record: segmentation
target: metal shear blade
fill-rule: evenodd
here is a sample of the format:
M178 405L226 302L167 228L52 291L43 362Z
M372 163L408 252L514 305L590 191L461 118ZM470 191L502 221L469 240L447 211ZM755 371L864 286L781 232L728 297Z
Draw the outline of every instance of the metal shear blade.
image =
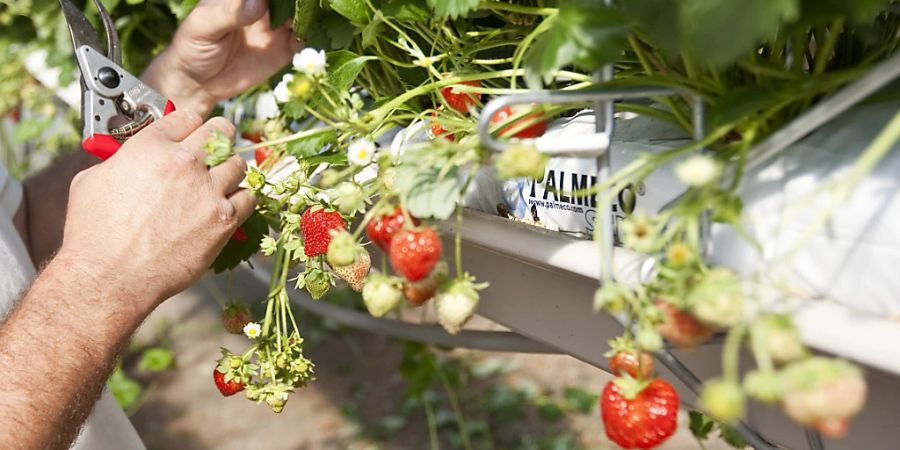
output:
M121 50L117 34L112 20L104 6L97 0L92 0L98 11L106 37L106 52L102 49L97 31L87 19L80 9L69 0L59 0L72 37L75 56L81 75L82 94L83 148L88 152L104 159L110 156L129 138L157 119L173 111L175 107L172 103L121 67Z
M80 9L69 0L59 0L72 38L74 49L86 45L105 55L116 64L121 64L121 49L116 29L107 10L99 0L92 0L98 10L106 38L106 51L101 47L100 39L96 30Z

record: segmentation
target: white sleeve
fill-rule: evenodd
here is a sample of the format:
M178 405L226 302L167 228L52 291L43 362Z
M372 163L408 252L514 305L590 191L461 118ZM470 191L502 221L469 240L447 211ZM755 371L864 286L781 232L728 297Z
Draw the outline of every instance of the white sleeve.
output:
M23 193L21 184L12 178L4 166L0 163L0 212L12 218L18 209L21 202Z

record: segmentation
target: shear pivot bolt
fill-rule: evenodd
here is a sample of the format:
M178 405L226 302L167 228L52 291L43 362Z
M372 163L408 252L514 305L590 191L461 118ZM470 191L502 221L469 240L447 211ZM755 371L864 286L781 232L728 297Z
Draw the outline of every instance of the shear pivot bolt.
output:
M113 69L109 67L101 67L98 72L98 78L100 83L104 86L111 89L117 87L120 82L120 78L117 72Z

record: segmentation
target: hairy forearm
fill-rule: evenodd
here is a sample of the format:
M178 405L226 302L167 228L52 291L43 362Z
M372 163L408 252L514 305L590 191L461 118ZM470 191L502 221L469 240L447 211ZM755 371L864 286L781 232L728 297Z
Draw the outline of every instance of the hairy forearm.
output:
M37 174L24 181L24 196L22 206L16 216L15 221L29 252L35 266L40 267L58 250L62 240L70 184L75 175L100 161L96 158L80 150L63 158Z
M143 299L144 293L123 291L119 281L107 279L103 274L112 272L84 266L79 256L62 253L49 263L0 330L0 367L4 368L4 381L0 385L0 428L17 432L0 434L0 448L47 449L68 448L90 411L121 348L149 311L145 305L155 304L157 299Z

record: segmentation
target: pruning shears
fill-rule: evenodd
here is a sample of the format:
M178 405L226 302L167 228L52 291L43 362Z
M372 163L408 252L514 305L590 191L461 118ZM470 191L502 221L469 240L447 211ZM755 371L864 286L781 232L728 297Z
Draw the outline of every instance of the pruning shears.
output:
M59 0L73 41L75 58L81 74L83 135L82 145L85 151L104 160L112 156L125 141L156 120L176 110L174 104L121 67L121 49L115 27L106 9L99 0L92 0L98 10L106 37L106 52L101 48L100 39L97 32L79 8L69 0Z

